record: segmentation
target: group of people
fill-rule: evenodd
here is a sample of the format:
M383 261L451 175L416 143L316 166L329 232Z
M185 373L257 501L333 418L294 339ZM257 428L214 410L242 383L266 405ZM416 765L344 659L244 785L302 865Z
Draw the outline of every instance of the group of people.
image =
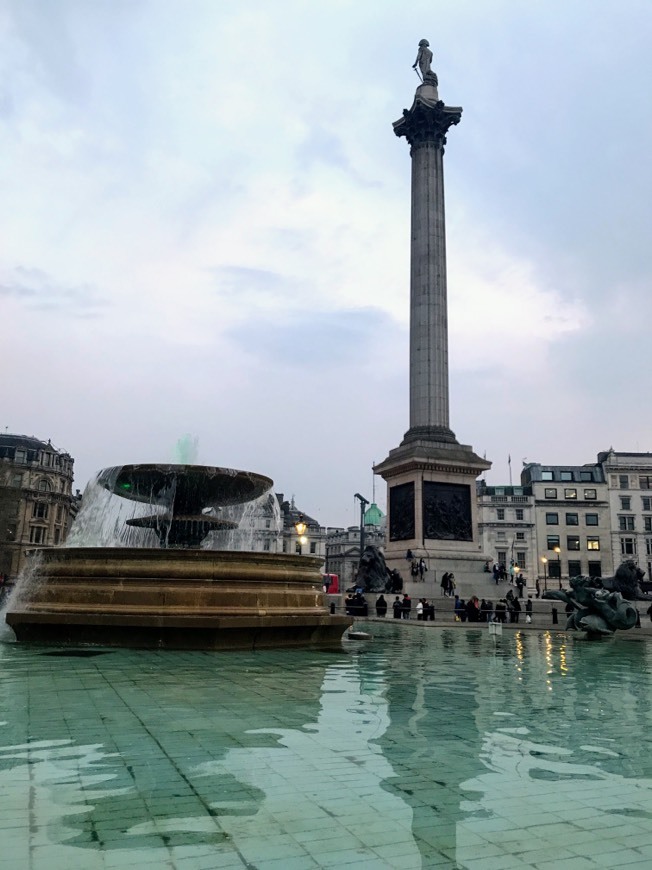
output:
M354 593L349 592L345 601L345 613L352 616L368 616L368 605L366 600L361 591L358 590Z
M454 574L451 572L444 572L440 584L442 592L442 595L450 597L454 596L456 585Z
M428 570L426 561L423 557L419 558L413 554L412 550L408 549L406 553L406 560L410 562L410 574L413 581L424 581L426 572Z
M520 572L518 565L512 560L508 569L504 563L494 563L491 571L496 585L503 581L509 580L510 584L517 586L519 597L523 598L523 593L526 583L526 578ZM485 571L489 571L489 563L485 563Z
M509 589L506 597L497 601L495 607L491 600L479 599L474 595L465 602L456 595L454 609L455 619L464 622L502 622L519 623L523 608L518 597ZM532 611L533 607L531 598L528 598L525 605L526 622L532 622Z
M408 594L404 594L402 598L397 595L392 605L393 618L400 619L410 619L412 611L412 600ZM434 605L430 603L424 598L420 598L415 607L417 619L425 621L429 620L434 621L435 615ZM382 593L376 601L375 607L377 617L385 617L388 609L388 604Z

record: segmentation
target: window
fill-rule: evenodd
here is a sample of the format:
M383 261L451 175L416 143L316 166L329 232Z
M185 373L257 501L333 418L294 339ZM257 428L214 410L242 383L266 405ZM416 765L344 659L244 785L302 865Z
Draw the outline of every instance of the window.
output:
M547 550L554 550L555 547L559 547L560 543L560 539L559 535L547 535Z
M625 510L627 511L631 510L631 497L622 497L621 495L620 500L621 510Z
M551 578L561 579L561 562L557 560L552 560L548 562L548 576Z
M621 537L620 541L621 547L621 554L624 556L636 555L636 542L634 538L628 537Z
M567 549L571 551L580 551L580 540L579 536L567 536Z
M54 533L54 544L57 545L60 543L61 531L59 528L55 528Z
M267 518L265 521L265 527L266 529L270 529L271 527L271 519Z
M57 522L61 522L63 514L63 510L62 505L57 505L56 512L56 520Z
M595 489L585 489L584 492L584 498L587 500L596 500L597 498L597 490Z
M295 544L295 553L298 554L302 554L302 546L300 542L296 541Z
M507 560L507 555L506 551L497 550L497 560L499 564L506 564Z
M581 561L577 560L569 560L568 565L568 571L569 577L574 577L582 575L581 565Z
M652 517L644 517L644 531L647 532L652 532Z
M573 479L573 473L570 471L561 471L560 474L560 480L563 481L572 481Z
M552 471L542 471L541 473L541 477L542 481L551 481L554 479Z
M38 481L37 486L37 491L50 491L51 488L49 482L43 478Z
M599 537L591 536L587 536L587 550L600 550L600 542Z
M63 479L61 479L60 482L60 490L62 493L65 492L66 488L66 481Z
M621 531L633 531L635 528L635 516L624 516L622 515L618 517L619 529Z
M523 521L524 517L524 513L523 509L516 509L515 511L516 521Z
M652 489L652 476L639 476L639 489Z
M565 489L564 492L564 498L567 499L576 499L577 497L577 490L573 488L574 489Z
M286 553L287 551L287 541L285 540L283 540L282 545L282 552Z
M579 525L579 517L577 513L566 513L565 518L566 525L570 525L575 526Z
M619 489L629 489L629 479L628 475L619 475L618 479L619 483Z
M587 481L592 481L593 479L593 472L591 471L580 471L580 481L584 482Z
M647 538L646 541L646 552L648 556L652 556L652 538ZM648 572L648 576L652 576L649 574Z
M39 526L31 526L30 529L30 543L40 544L45 542L47 528Z
M15 454L15 463L26 463L26 451L23 449L16 449Z
M263 543L263 547L264 551L270 551L271 546L271 542L269 538L266 538ZM58 530L55 530L55 538L56 536L56 531ZM57 543L56 539L54 543Z
M526 551L516 551L516 561L518 565L522 569L524 569L526 564Z
M505 518L505 509L503 508L498 508L496 512L497 514L497 519L500 520L504 520Z
M506 540L506 532L504 531L499 530L498 532L497 530L496 536L497 540L504 541Z
M557 489L555 488L545 488L544 491L544 497L547 499L556 499L557 497Z
M310 543L310 553L312 554L316 554L317 550L317 543L313 541L313 542Z
M48 466L50 466L51 462L51 454L47 453L43 453L41 457L41 461L43 465Z
M42 519L47 519L48 513L48 505L43 502L35 502L33 505L32 517Z
M522 541L525 540L525 533L523 532L517 532L516 535L516 540Z
M587 526L598 526L599 520L598 514L590 513L585 514L585 521Z
M588 569L589 577L602 577L601 562L597 561L588 561Z
M23 480L23 474L14 474L11 479L11 486L15 488L21 488Z
M558 525L558 513L546 513L546 525Z
M652 509L652 498L648 497L642 497L642 509L645 511L651 511Z

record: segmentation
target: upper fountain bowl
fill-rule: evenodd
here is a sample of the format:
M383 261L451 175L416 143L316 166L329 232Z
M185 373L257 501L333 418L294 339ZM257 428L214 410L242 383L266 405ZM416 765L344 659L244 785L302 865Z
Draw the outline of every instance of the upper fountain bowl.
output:
M256 473L212 466L164 464L132 464L103 469L98 476L98 482L106 489L125 498L154 505L164 505L172 509L174 514L198 514L207 507L220 507L246 503L259 497L274 485L270 478Z

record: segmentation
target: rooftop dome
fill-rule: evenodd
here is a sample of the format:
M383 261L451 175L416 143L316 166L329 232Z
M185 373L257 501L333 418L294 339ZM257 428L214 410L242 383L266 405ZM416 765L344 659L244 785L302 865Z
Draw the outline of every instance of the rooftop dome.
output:
M371 504L365 512L364 517L364 524L367 525L379 526L385 516L374 501Z

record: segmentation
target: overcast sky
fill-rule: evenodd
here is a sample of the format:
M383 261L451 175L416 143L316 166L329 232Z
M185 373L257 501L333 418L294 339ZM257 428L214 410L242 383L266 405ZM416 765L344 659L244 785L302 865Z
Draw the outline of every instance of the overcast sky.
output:
M352 494L372 495L372 466L398 444L408 426L408 370L410 162L408 145L393 135L391 124L412 101L417 79L412 67L419 38L430 39L442 100L465 109L461 124L450 131L445 155L451 379L451 426L459 439L493 462L488 483L508 483L508 454L516 483L523 460L575 464L593 461L599 449L651 451L652 119L652 4L647 0L411 0L12 0L0 0L0 321L2 328L1 429L48 439L74 456L78 488L101 467L129 462L173 461L175 443L187 433L199 440L199 462L258 471L325 525L349 525L358 520ZM385 484L377 479L376 500L385 508Z

